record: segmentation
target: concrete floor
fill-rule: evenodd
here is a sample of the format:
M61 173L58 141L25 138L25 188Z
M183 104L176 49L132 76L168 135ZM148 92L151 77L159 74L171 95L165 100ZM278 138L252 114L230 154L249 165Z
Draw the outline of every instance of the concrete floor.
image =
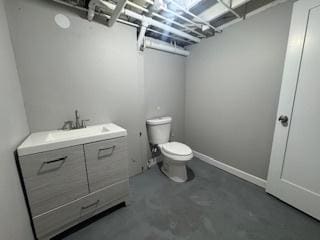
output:
M141 240L145 239L156 240L166 240L171 239L180 240L185 239L204 240L208 239L231 240L251 239L258 240L320 240L320 222L308 216L265 193L263 189L198 160L192 160L189 164L194 174L189 182L182 184L178 184L171 181L160 172L157 166L148 171L131 179L131 202L129 206L120 208L110 213L67 236L59 237L66 240L109 240Z

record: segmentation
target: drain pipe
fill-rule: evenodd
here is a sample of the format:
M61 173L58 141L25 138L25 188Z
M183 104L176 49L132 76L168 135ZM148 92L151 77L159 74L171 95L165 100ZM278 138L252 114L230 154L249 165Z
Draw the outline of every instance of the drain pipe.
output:
M145 36L146 31L149 25L146 21L142 21L142 23L140 31L138 38L137 45L138 43L138 50L141 50L142 52L143 48L143 44Z
M145 37L144 43L144 47L168 52L171 53L180 55L185 56L185 57L190 55L190 52L181 48L180 48L175 45L171 45L164 42L162 44L161 41L156 41L150 38Z
M87 17L89 21L92 21L95 15L95 9L98 4L99 6L100 1L98 0L91 0L88 5L88 13Z

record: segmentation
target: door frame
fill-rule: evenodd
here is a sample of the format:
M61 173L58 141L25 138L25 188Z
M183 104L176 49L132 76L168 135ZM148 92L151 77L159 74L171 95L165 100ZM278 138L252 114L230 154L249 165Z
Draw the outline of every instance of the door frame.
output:
M295 97L297 88L306 34L310 11L313 8L320 6L320 0L300 0L294 3L290 28L286 55L279 101L277 114L277 118L281 115L285 115L289 117L288 127L284 127L279 121L276 121L269 167L266 190L267 192L313 216L320 219L320 210L315 213L313 208L318 205L316 201L318 197L310 198L307 195L308 190L285 181L286 180L281 180L283 165L286 152L287 142L291 125L291 118L294 106ZM305 194L301 194L302 190L306 192ZM304 204L301 204L302 200Z

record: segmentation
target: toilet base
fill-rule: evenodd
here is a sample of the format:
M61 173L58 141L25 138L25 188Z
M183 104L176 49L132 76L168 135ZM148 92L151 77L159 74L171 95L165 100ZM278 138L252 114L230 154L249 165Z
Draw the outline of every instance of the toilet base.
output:
M187 177L187 173L186 162L188 161L179 161L168 159L167 157L163 156L163 163L161 167L161 171L168 177L172 180L176 182L181 183L186 182L188 178Z

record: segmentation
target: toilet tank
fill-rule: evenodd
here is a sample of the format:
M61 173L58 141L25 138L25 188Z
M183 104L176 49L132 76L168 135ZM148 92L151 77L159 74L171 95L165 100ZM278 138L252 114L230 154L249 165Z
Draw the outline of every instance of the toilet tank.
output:
M171 117L158 117L160 118L156 118L147 120L147 129L149 142L153 144L161 144L169 142L171 125L171 121L172 121Z

